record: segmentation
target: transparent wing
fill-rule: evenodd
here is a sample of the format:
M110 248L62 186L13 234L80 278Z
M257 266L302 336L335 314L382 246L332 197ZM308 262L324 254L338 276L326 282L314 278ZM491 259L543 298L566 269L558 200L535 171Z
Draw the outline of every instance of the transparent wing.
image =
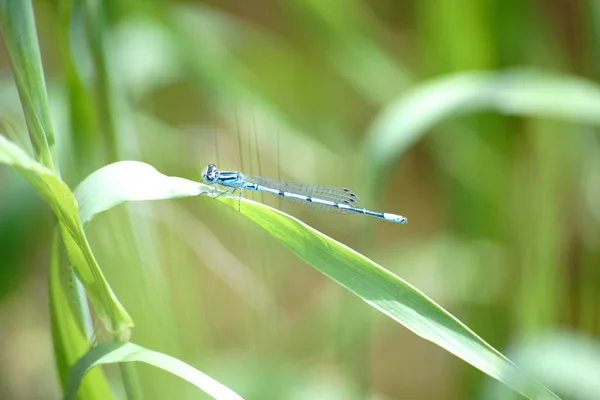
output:
M311 197L338 203L346 204L350 206L357 207L360 200L358 195L346 188L308 184L304 184L285 182L277 180L260 177L247 177L247 182L256 183L259 185L282 191L288 192ZM296 203L301 203L314 208L327 211L342 213L348 213L348 211L329 206L309 202L291 198L283 198L289 201Z

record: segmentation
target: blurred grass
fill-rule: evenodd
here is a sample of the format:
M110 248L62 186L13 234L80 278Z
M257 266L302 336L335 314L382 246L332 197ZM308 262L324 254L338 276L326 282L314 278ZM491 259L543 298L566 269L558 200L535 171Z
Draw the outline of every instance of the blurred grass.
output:
M429 295L500 351L565 327L585 333L597 344L599 331L600 194L597 81L600 70L599 12L595 2L467 1L356 1L342 2L211 2L36 2L36 24L40 35L61 174L72 189L92 171L116 159L136 159L150 163L168 175L199 179L201 167L214 161L224 168L290 180L347 186L359 192L366 207L401 213L410 219L407 228L356 217L322 214L281 203L282 209L391 269ZM373 312L315 272L249 222L206 201L189 199L170 204L137 205L109 212L87 230L94 253L112 287L136 323L133 341L195 365L248 398L486 398L491 380L459 360L405 332L388 319ZM50 246L47 218L14 227L12 209L31 216L40 213L40 204L11 186L12 173L2 168L0 200L1 234L28 247L16 255L14 242L1 242L2 269L19 278L3 290L0 306L0 364L11 365L32 353L1 332L48 336L45 320L28 325L12 309L25 290L48 275L45 256ZM13 398L49 398L48 392L36 393L24 383L55 381L51 365L0 370L0 394ZM145 398L195 397L197 392L183 383L144 367L138 368ZM487 82L466 107L435 114L444 99L435 84L454 82L447 90L449 98L460 98L472 76ZM584 382L570 375L566 385L541 372L540 379L566 398L591 398ZM0 92L1 109L26 125L10 92L14 85L4 72ZM564 351L562 344L544 348L558 355L543 363L558 368L576 361L579 353ZM230 254L239 261L241 286L232 286L216 272L232 264ZM268 292L251 300L239 295L239 287L251 287L255 281ZM387 115L388 139L373 133ZM521 364L536 374L530 363L539 357L527 352ZM254 198L279 208L278 199ZM41 292L35 303L45 308L46 296ZM580 343L581 336L568 336L568 343ZM5 72L10 60L0 59Z

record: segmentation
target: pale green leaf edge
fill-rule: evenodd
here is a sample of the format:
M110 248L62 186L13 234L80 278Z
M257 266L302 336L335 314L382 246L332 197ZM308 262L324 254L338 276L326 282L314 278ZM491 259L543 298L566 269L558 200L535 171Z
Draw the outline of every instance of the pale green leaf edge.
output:
M496 378L529 398L558 398L554 393L519 369L509 360L454 317L417 289L359 253L319 232L293 217L264 205L243 198L241 213L256 223L285 245L301 258L360 297L369 304L403 325L418 335L444 348L490 376ZM177 192L177 187L183 187L184 191L194 187L199 194L206 193L212 195L213 188L193 181L167 177L149 165L132 161L114 163L93 173L76 190L86 223L99 213L127 201L163 199L186 196L187 192ZM218 196L219 200L228 204L237 211L239 199L234 196ZM137 193L132 193L132 187L141 183L151 186ZM143 173L143 178L138 180L135 175L126 171L133 168ZM134 179L129 182L116 182L115 179ZM121 196L115 190L120 188L126 189ZM109 186L99 187L100 182L110 183ZM101 176L106 173L106 180ZM118 172L123 167L123 173Z
M450 117L485 111L493 111L501 114L532 117L585 124L596 126L600 125L600 85L588 80L567 75L557 75L533 69L514 69L500 72L464 72L436 78L421 84L399 96L381 111L368 129L363 144L366 159L371 163L370 173L377 176L436 125L442 120Z
M69 400L75 400L80 382L88 371L97 365L127 362L143 362L169 372L183 379L199 388L216 399L229 400L242 400L241 396L212 378L187 364L173 357L161 353L146 349L130 342L104 342L89 350L70 370L66 385L64 399Z
M79 205L80 217L84 226L97 214L114 207L126 201L136 201L170 199L200 195L205 190L206 186L196 182L176 177L170 177L162 174L153 167L143 162L131 161L120 161L106 166L94 172L81 182L74 192L75 197Z

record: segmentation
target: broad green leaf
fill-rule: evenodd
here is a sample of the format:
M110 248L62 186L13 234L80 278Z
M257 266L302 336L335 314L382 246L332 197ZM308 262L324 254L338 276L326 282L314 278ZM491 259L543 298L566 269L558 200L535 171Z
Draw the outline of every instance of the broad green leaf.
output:
M173 357L143 348L130 342L104 342L94 347L77 362L70 371L67 381L64 398L68 400L75 399L80 383L84 376L89 370L98 365L127 362L143 362L165 370L185 380L203 390L216 399L233 399L237 400L242 398L230 389L189 365Z
M15 1L9 0L0 0L0 31L8 53L30 135L36 157L44 166L54 169L49 146L54 142L44 78L35 25L32 5L30 0Z
M516 70L499 73L462 73L439 78L421 85L400 96L382 111L369 128L365 142L366 158L374 168L369 169L374 176L387 168L390 164L442 120L454 116L484 111L493 111L503 114L552 119L600 126L600 86L590 81L569 76L552 75L532 70Z
M0 135L0 162L11 166L24 176L34 187L51 208L57 219L60 227L70 263L85 288L86 292L98 315L105 324L106 329L120 338L127 338L133 323L131 319L112 291L104 277L94 257L84 234L76 201L69 187L50 170L35 161L19 148L4 137Z
M268 232L302 259L358 296L373 307L405 326L418 335L440 346L489 375L512 387L517 391L531 398L557 398L551 391L521 371L509 360L420 291L374 262L346 246L326 236L300 221L281 212L259 203L244 199L240 212ZM190 187L195 187L198 192L212 194L212 187L180 178L167 177L149 166L136 162L121 162L110 165L95 172L81 184L76 193L87 222L95 215L125 201L138 200L152 200L181 197L194 194ZM238 210L238 196L218 196L218 200ZM139 180L134 171L140 171Z

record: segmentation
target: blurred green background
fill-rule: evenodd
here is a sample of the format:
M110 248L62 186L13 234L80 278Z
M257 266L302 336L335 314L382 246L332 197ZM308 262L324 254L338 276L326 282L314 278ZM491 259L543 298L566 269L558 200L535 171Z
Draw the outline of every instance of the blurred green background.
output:
M197 2L91 1L38 1L34 3L62 178L73 188L92 171L117 160L141 160L169 175L198 180L205 164L278 179L353 188L366 208L406 215L410 223L402 226L362 217L323 213L261 194L248 196L277 207L369 257L423 291L490 343L566 398L599 399L600 301L600 89L595 82L600 76L600 5L597 1L465 0L237 0ZM125 205L100 216L86 229L93 250L111 286L136 323L132 339L140 345L172 355L210 374L248 399L510 399L516 395L456 357L418 337L315 271L238 213L206 198ZM52 230L51 213L30 186L11 169L0 169L0 399L54 399L60 397L51 342L47 286ZM137 367L146 398L204 398L196 387L143 364ZM0 52L0 111L5 123L24 126L19 100L5 51ZM120 392L117 369L105 368Z

